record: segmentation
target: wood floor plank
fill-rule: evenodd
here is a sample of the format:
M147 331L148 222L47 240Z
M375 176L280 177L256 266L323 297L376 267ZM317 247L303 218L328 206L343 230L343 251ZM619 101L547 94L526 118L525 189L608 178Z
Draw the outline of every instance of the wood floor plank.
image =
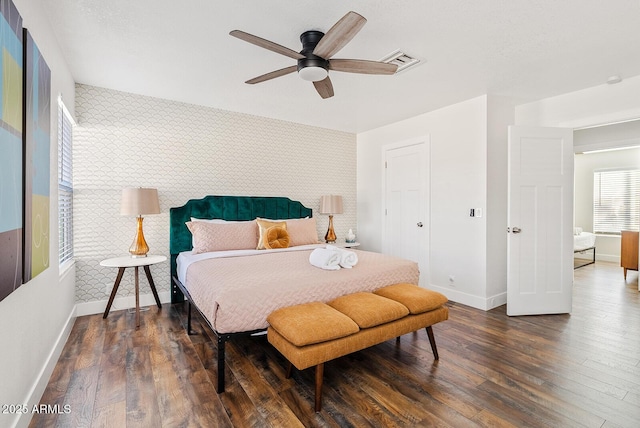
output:
M228 346L229 365L233 373L235 378L247 393L254 405L263 417L268 421L272 421L275 426L302 427L295 415L281 400L279 395L265 379L252 360L244 357L241 347L236 346ZM252 344L254 348L259 342L256 339ZM264 342L262 346L267 346Z
M126 409L126 400L117 402L113 402L101 407L96 407L91 426L99 428L126 427L127 414Z
M187 304L164 305L161 311L154 306L141 313L141 328L136 330L134 313L114 311L103 321L101 314L77 318L40 403L47 405L72 406L69 414L34 414L30 426L157 427L259 427L301 426L308 427L401 427L412 426L499 427L640 427L640 302L636 276L630 275L626 283L617 264L599 262L575 270L573 309L570 315L508 317L504 306L486 312L449 301L450 319L433 327L441 360L435 361L425 331L408 334L325 364L322 412L314 412L314 370L295 371L290 379L285 378L286 360L263 338L244 337L227 341L226 392L217 395L214 386L217 381L217 340L200 316L194 313L192 336L186 333Z
M126 348L124 343L115 340L109 339L110 346L105 346L100 363L100 370L96 395L96 407L104 407L114 403L123 402L126 400L126 367L124 363L126 356ZM116 333L111 333L106 336L120 336Z
M158 405L157 393L153 376L153 369L148 346L136 346L127 350L126 359L127 426L161 426L162 422Z
M70 380L64 402L64 404L69 406L69 413L59 413L56 422L56 426L67 427L72 427L91 426L94 415L94 406L98 380L100 369L100 365L92 365L84 368L75 370ZM93 356L93 350L89 350L88 355ZM45 405L51 403L41 403Z
M100 318L94 317L89 320L89 322L81 342L82 351L76 360L75 369L78 370L99 364L101 358L104 341L105 330Z

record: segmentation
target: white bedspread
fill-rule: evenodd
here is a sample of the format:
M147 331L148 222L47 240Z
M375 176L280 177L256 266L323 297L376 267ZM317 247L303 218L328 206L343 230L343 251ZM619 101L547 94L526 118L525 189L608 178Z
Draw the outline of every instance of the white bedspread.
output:
M588 248L591 248L595 246L596 236L595 234L588 232L582 232L578 235L574 235L574 251L581 251Z

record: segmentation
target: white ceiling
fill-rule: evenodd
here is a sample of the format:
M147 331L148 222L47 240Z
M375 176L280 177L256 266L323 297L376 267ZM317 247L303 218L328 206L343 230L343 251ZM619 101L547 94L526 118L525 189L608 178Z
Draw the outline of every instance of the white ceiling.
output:
M357 1L211 0L42 0L75 81L80 83L351 132L364 131L487 93L513 97L518 104L605 83L611 74L625 78L640 74L640 0L361 0ZM302 81L295 73L251 86L243 81L274 70L296 64L294 60L231 37L229 31L239 29L300 51L299 34L310 29L326 31L350 9L368 18L365 27L334 57L377 60L398 49L423 61L417 67L389 77L330 72L336 96L323 101L309 82Z

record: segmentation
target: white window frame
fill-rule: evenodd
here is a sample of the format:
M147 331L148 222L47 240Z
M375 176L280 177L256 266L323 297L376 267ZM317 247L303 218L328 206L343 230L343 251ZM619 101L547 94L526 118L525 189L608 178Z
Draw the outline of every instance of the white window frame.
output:
M640 219L640 169L632 168L622 168L618 169L595 170L593 174L594 179L593 198L593 232L597 234L612 235L620 235L621 230L638 230Z
M59 266L62 268L72 264L74 255L73 240L73 169L72 158L73 126L75 126L75 121L64 104L60 96L58 102L59 107L58 112L58 214L59 240Z

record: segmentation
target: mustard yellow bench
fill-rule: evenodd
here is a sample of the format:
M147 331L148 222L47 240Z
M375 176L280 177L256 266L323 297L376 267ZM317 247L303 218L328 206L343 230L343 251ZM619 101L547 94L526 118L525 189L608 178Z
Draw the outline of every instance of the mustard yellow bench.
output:
M301 370L315 366L315 411L319 412L321 408L324 363L425 327L436 361L438 356L432 325L448 318L447 298L438 292L427 290L415 285L402 283L385 287L372 292L360 292L340 297L328 303L315 302L283 308L272 312L267 319L270 325L267 332L268 340L289 362L286 378L291 376L292 365Z

